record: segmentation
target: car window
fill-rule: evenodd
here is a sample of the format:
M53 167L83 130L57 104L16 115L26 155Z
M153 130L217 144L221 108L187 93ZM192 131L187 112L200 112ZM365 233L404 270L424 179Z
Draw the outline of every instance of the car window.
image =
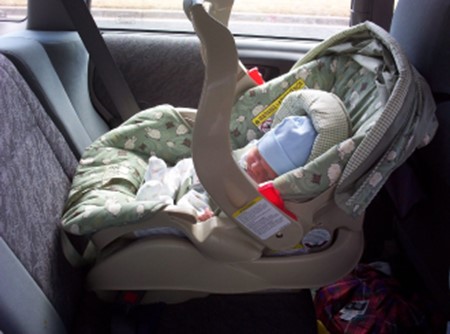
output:
M26 18L27 12L27 0L0 0L0 21L22 21Z
M239 35L283 37L313 39L323 39L349 26L350 8L350 0L322 0L308 1L280 0L235 0L229 26L233 33ZM182 11L182 0L166 0L162 1L150 0L92 0L91 6L94 17L100 28L175 31L192 31L192 27Z

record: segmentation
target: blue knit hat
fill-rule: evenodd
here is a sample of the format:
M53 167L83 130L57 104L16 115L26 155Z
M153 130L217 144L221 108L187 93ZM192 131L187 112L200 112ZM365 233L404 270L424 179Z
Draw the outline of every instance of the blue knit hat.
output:
M260 153L277 175L281 175L296 168L303 166L307 161L313 146L317 133L309 117L305 116L290 116L285 118L278 125L268 132L258 141L257 146Z

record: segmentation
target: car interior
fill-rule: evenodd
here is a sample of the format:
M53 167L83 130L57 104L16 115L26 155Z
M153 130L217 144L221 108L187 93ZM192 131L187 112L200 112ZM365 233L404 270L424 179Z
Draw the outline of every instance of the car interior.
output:
M160 106L172 105L194 119L199 130L213 128L229 141L228 122L218 122L218 115L227 115L242 92L254 86L243 69L258 68L265 82L287 75L327 38L287 38L231 34L227 27L233 1L213 0L208 14L202 1L180 1L180 10L184 7L186 23L195 27L191 32L152 30L99 28L90 14L91 1L47 0L27 0L25 21L0 21L0 112L2 117L0 133L0 248L0 333L328 333L318 321L313 298L318 288L333 283L346 275L359 263L388 262L405 293L418 299L425 318L415 333L448 333L450 318L450 213L448 202L450 196L449 99L450 5L444 0L353 1L349 5L349 29L369 21L380 27L399 45L414 68L412 83L425 90L416 90L405 113L421 110L413 120L425 119L428 111L437 120L438 126L429 143L420 149L405 147L413 153L395 169L361 215L356 218L341 214L328 192L310 205L291 204L290 208L301 217L301 227L294 221L265 238L250 238L248 228L233 216L247 200L241 200L244 192L257 194L240 172L232 172L227 161L232 160L229 145L213 154L206 144L215 140L206 136L212 131L194 132L194 161L206 161L198 169L199 177L230 218L226 223L212 219L210 231L186 229L180 221L187 219L194 226L184 212L163 210L156 215L164 226L184 229L188 239L170 235L131 239L129 233L155 224L147 222L108 228L94 234L70 236L61 226L73 180L88 149L139 112ZM344 220L342 231L333 236L333 245L323 251L296 257L257 258L265 247L278 250L292 247L298 240L289 238L318 223L319 218L327 221ZM375 152L364 160L373 168ZM219 181L217 175L229 171L232 176ZM306 210L314 210L310 217L300 215ZM434 101L425 103L428 90ZM369 171L360 171L361 177L368 175ZM200 232L203 239L195 244ZM208 173L216 176L209 182ZM387 131L385 137L396 135Z

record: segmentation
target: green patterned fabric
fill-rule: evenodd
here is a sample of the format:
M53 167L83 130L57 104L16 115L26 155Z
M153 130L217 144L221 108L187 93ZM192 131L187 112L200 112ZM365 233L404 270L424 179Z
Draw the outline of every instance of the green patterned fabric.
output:
M148 163L148 158L153 154L172 164L182 158L190 156L192 128L171 105L164 105L143 111L128 120L120 126L101 137L86 149L81 159L68 197L62 222L64 228L70 233L79 235L91 233L103 228L138 222L149 217L162 208L162 204L151 201L135 201L135 195L142 182Z
M284 198L299 201L306 200L316 196L332 185L336 185L335 198L337 204L347 213L353 215L361 215L392 172L413 153L415 149L427 144L433 137L437 128L437 121L434 113L435 105L429 88L425 81L411 65L397 43L386 31L372 23L367 22L346 30L326 40L310 51L294 66L290 72L262 86L256 87L246 92L234 109L231 127L232 143L237 147L252 139L262 136L264 129L255 125L252 121L259 113L264 113L273 100L283 95L284 90L297 85L300 79L306 87L331 92L338 96L344 103L353 126L351 138L337 144L329 150L306 165L281 176L274 181Z
M382 29L370 23L364 23L336 35L314 48L287 73L269 82L246 91L238 100L232 110L230 127L231 143L234 150L245 147L249 142L260 137L282 118L297 111L289 105L287 97L302 89L309 89L330 92L336 95L344 105L351 123L350 136L335 144L330 138L326 151L310 159L306 165L276 178L273 182L286 200L304 201L313 198L331 186L336 186L335 201L349 216L362 214L391 173L418 147L425 145L433 138L437 125L434 113L435 107L428 87L420 75L412 68L395 41ZM106 227L128 224L146 219L162 208L161 204L150 201L136 202L135 194L142 181L149 155L157 155L171 165L190 155L192 128L174 107L164 105L141 112L94 142L86 151L81 160L70 192L62 222L64 228L74 234L89 234ZM286 98L286 106L280 108ZM326 122L314 126L326 126Z
M350 55L342 54L324 56L297 67L285 75L262 86L255 87L244 94L233 110L231 125L232 141L236 148L250 140L261 137L265 130L253 124L252 119L265 109L274 100L283 93L283 89L287 89L300 80L304 82L303 89L307 87L334 93L343 101L353 125L351 142L337 143L328 151L302 167L280 176L274 181L276 186L286 198L294 198L298 200L307 200L319 194L337 182L353 150L350 150L350 145L356 147L364 137L367 130L378 116L383 109L383 104L379 96L376 84L375 75L353 59ZM275 123L280 118L274 114ZM248 110L253 110L249 118Z

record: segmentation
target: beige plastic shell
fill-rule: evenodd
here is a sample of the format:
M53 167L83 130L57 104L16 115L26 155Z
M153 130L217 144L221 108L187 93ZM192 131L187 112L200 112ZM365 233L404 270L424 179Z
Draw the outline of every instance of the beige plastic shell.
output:
M228 126L238 80L239 64L233 37L226 27L206 13L200 1L186 1L185 6L203 45L206 67L206 73L202 96L197 114L186 110L182 113L190 122L194 120L193 157L196 170L203 185L225 214L197 224L193 215L174 206L165 209L146 222L105 229L95 234L92 239L99 252L98 260L88 275L88 287L107 300L113 297L114 291L133 290L147 291L143 302L177 302L211 293L244 293L277 289L296 289L316 287L331 283L348 273L359 260L363 249L362 216L354 218L347 215L333 201L334 187L307 203L287 203L288 208L297 215L298 221L287 217L289 224L281 228L269 238L261 239L232 216L259 195L255 183L240 169L232 158ZM316 228L326 229L333 238L326 246L315 252L292 256L264 256L265 251L289 249L300 243L304 235ZM118 248L117 240L122 242L136 230L153 227L171 227L182 231L187 238L164 235L131 240Z

